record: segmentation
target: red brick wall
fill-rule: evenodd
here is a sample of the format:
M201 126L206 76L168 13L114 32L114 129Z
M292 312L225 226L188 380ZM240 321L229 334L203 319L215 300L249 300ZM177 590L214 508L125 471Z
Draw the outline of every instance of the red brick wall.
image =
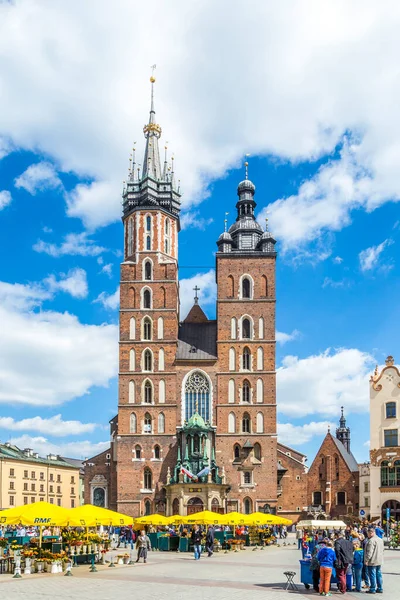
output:
M278 514L295 522L299 520L304 507L308 504L307 497L307 470L306 466L303 462L304 455L291 448L282 445L278 443L278 461L286 470L282 477L278 486Z

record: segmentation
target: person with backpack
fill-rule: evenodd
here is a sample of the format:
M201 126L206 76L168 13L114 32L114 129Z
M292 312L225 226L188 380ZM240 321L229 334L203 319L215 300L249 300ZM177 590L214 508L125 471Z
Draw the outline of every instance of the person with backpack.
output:
M348 566L353 564L353 546L352 542L344 538L343 532L337 532L334 548L336 555L336 561L335 565L339 591L343 594L346 593L346 575Z

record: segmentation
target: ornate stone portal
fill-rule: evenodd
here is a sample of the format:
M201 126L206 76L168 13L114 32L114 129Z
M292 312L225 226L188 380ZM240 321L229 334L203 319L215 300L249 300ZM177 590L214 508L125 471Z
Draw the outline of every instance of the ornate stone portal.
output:
M216 428L205 421L198 411L198 404L201 399L201 382L195 381L193 392L195 407L195 412L178 431L178 450L177 461L172 474L168 469L167 482L165 487L167 516L177 514L184 515L193 514L202 510L212 510L216 512L225 512L227 495L231 487L226 484L224 471L220 471L215 458L215 440Z

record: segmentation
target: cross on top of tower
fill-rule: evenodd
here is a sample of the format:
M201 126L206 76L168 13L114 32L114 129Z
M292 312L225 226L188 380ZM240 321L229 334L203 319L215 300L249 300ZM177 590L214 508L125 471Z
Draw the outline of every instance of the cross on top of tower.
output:
M198 304L198 300L199 300L197 292L201 290L200 289L197 285L192 289L195 291L195 296L194 298L195 304Z

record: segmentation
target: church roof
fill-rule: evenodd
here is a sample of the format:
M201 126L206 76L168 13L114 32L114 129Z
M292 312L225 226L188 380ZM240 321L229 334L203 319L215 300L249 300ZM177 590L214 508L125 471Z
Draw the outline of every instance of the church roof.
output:
M198 303L195 303L184 320L183 322L186 323L203 323L208 322L208 319L206 315Z
M193 361L210 360L217 360L217 346L216 342L217 336L217 322L208 320L205 322L188 322L186 320L180 324L178 335L178 344L176 358L178 360L189 360Z
M332 438L339 451L347 466L351 472L358 472L358 464L355 458L351 452L349 453L346 449L342 442L335 437L333 435Z

